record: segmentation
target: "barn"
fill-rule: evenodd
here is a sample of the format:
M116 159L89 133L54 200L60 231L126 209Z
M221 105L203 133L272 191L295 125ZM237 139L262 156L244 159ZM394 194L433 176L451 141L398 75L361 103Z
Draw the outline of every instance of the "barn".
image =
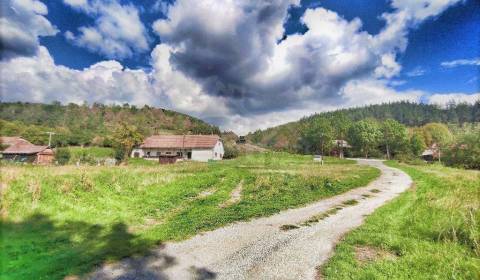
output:
M224 153L224 149L223 144L219 136L215 135L156 135L146 138L144 141L139 147L134 148L131 154L131 157L142 158L153 160L158 160L165 163L174 162L178 160L188 160L201 161L205 162L211 160L222 160Z
M28 163L45 164L49 164L53 162L54 158L54 151L47 146L43 146L35 145L19 137L1 137L0 140L2 144L7 148L1 152L3 160L8 160L12 161Z

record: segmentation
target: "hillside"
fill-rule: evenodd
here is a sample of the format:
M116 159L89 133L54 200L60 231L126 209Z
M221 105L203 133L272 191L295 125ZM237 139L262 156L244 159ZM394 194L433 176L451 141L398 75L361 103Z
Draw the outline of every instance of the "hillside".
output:
M345 109L335 111L316 114L303 118L299 121L293 122L264 130L259 130L247 135L247 139L253 143L266 147L273 148L279 150L296 151L298 147L298 143L306 127L318 120L322 118L334 119L343 118L353 122L369 118L375 119L379 121L383 121L387 119L393 119L409 127L416 127L421 126L427 123L435 122L444 123L456 126L461 126L466 123L480 122L480 100L473 105L465 104L450 104L445 109L435 105L404 102L392 103Z
M44 144L48 143L47 131L55 132L53 139L53 145L90 145L109 146L108 137L118 124L125 123L135 126L143 136L162 133L209 134L220 134L219 128L193 117L173 111L146 106L139 108L132 105L110 105L94 104L90 106L73 104L63 105L57 102L51 104L19 103L0 103L0 136L10 136L19 135L36 144Z

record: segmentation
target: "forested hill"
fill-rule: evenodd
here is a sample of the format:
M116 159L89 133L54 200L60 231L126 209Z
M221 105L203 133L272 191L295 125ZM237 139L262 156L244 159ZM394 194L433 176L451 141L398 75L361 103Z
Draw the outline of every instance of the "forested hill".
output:
M265 146L283 150L296 151L298 142L306 128L317 120L323 118L333 119L344 118L351 122L359 121L363 119L372 118L381 121L388 119L393 119L407 126L412 127L421 126L427 123L435 122L458 125L462 125L463 123L480 122L480 100L473 105L465 104L451 104L444 108L435 105L406 102L391 103L378 105L372 105L363 107L344 109L316 114L297 121L264 130L259 130L246 136L251 142Z
M146 106L139 108L127 104L121 105L110 105L94 104L90 106L73 104L63 105L57 102L52 104L22 103L0 103L0 136L15 136L19 135L32 142L38 144L48 143L47 131L51 131L56 133L53 139L54 145L87 145L92 144L102 146L109 146L108 137L117 126L122 123L133 126L144 136L161 133L210 134L220 134L219 128L193 117L173 111Z

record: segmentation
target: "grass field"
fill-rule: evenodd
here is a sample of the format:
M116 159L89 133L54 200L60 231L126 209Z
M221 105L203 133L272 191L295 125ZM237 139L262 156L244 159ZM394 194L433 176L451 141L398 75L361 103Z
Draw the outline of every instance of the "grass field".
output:
M324 267L319 269L325 279L467 279L480 279L480 172L443 167L439 165L412 166L390 162L389 165L400 168L409 174L414 179L414 186L392 202L379 209L371 216L367 218L366 223L346 236L344 241L339 244L334 255Z
M216 228L232 222L272 214L286 208L294 207L347 191L352 188L365 185L379 175L379 170L369 167L356 165L347 160L327 159L323 166L313 162L311 157L276 153L267 153L246 156L230 161L203 163L192 162L161 166L139 160L131 162L128 166L108 167L79 167L3 166L2 170L0 262L1 266L0 279L61 279L66 276L83 274L91 270L94 265L107 261L113 261L126 256L144 253L153 246L168 240L181 240L200 232ZM241 198L238 202L230 198L232 191L238 188L242 187Z

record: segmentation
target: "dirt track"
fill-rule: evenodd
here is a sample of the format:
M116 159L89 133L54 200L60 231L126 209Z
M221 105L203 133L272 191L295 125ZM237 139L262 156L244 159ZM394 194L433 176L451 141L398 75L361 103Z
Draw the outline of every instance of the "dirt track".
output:
M315 279L316 267L325 262L332 253L335 245L345 233L360 225L366 216L370 214L378 207L407 189L411 184L411 178L402 171L388 167L378 160L359 160L359 164L367 164L381 169L382 175L366 187L358 188L337 196L320 201L302 208L287 210L272 216L234 224L196 236L188 240L176 243L169 243L154 250L151 256L136 259L130 258L115 264L104 266L90 275L91 279ZM328 217L308 225L300 225L316 215L321 215L338 205L343 205L340 210ZM357 200L358 204L345 205L347 200ZM279 229L286 225L292 225L288 231ZM381 192L371 192L374 188Z

